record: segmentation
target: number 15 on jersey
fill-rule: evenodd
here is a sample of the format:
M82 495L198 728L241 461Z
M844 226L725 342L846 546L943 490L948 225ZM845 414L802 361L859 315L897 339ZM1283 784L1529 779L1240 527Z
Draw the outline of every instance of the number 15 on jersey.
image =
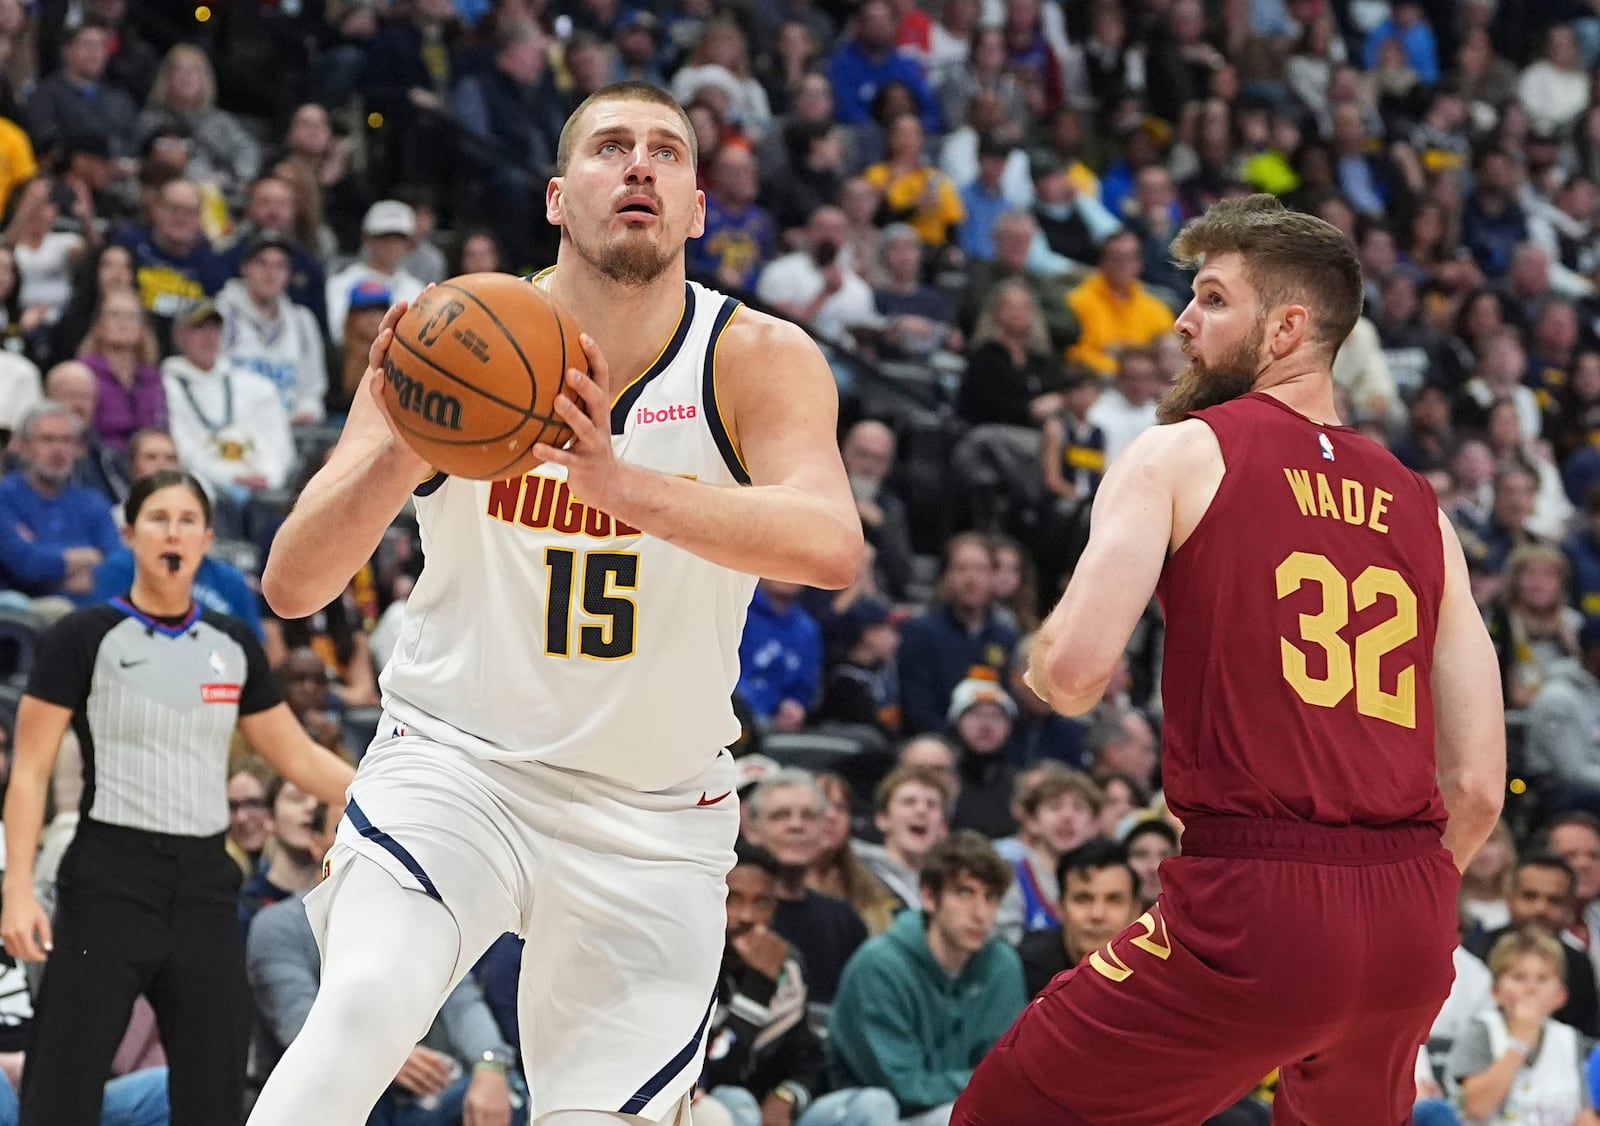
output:
M545 649L548 655L563 658L572 656L572 627L576 600L588 621L578 627L577 655L596 660L614 660L632 656L635 650L637 606L633 599L620 592L637 590L639 556L633 553L600 551L580 552L565 548L549 547L544 554L548 577ZM575 583L581 594L575 600Z

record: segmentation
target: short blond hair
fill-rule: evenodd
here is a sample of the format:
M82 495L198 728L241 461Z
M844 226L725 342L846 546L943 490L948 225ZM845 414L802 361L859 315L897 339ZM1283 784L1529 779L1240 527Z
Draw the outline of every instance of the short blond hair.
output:
M1566 958L1564 950L1558 939L1546 933L1529 927L1503 935L1494 945L1489 954L1487 962L1494 981L1498 983L1512 968L1517 961L1528 955L1540 957L1549 963L1557 975L1564 978L1566 970Z
M586 97L567 119L559 136L556 160L556 176L565 175L574 149L578 141L578 125L591 105L603 102L622 101L638 101L669 108L680 118L685 132L685 139L688 146L691 166L697 166L698 160L697 138L692 123L683 107L669 92L647 82L628 80L607 85Z

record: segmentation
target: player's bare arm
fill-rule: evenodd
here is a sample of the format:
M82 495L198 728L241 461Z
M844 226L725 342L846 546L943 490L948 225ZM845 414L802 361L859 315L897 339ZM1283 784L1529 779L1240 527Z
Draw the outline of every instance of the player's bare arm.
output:
M579 401L557 401L557 410L575 432L568 449L543 448L541 456L567 467L573 493L617 518L719 565L765 577L831 589L843 588L856 578L863 552L862 528L836 444L837 393L832 374L816 345L795 325L743 308L723 336L716 357L717 404L753 484L746 488L722 488L665 474L619 460L611 450L609 417L612 398L606 360L586 335L584 344L592 376L569 372L569 388Z
M1062 598L1041 627L1026 676L1031 688L1059 712L1077 716L1093 708L1101 699L1137 623L1153 596L1170 547L1179 542L1204 510L1186 512L1182 484L1202 480L1221 463L1215 438L1203 422L1191 420L1143 432L1111 465L1097 493L1089 542Z
M1464 871L1495 825L1501 813L1506 769L1505 728L1498 662L1484 622L1472 598L1464 555L1456 533L1442 512L1438 519L1445 558L1445 587L1439 610L1432 676L1438 780L1449 819L1442 843L1452 852L1457 868Z
M238 728L255 751L279 774L335 809L343 807L347 789L354 777L354 768L343 758L313 741L287 704L280 703L268 709L238 719Z
M307 485L275 539L262 575L262 592L273 611L284 619L304 618L325 606L343 591L350 577L369 559L415 486L432 474L431 466L415 455L393 429L381 396L384 362L396 325L408 306L400 301L388 311L369 352L369 365L333 454Z

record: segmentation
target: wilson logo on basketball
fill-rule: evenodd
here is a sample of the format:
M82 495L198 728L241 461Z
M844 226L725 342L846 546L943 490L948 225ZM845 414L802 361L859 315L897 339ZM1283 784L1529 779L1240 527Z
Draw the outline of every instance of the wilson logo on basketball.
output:
M242 686L237 683L209 683L200 685L202 701L206 703L227 703L236 704L241 700Z
M417 415L429 423L455 431L461 431L462 402L455 397L428 387L419 380L400 370L392 358L385 361L385 371L388 383L393 387L401 409Z
M673 421L691 420L698 417L697 405L693 404L672 404L660 409L653 409L649 407L639 407L635 414L636 422L641 425Z

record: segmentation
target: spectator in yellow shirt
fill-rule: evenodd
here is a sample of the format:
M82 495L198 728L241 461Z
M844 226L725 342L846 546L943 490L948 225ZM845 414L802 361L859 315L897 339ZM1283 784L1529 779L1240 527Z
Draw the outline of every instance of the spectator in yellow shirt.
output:
M954 230L965 218L965 210L956 187L949 177L926 160L924 153L924 128L916 114L905 113L896 117L890 125L886 142L886 160L867 168L862 176L882 192L879 220L881 225L892 222L906 222L914 229L925 246L931 248L943 247L950 239Z
M1104 375L1115 375L1119 350L1147 345L1174 328L1175 317L1169 306L1149 293L1138 280L1142 259L1139 237L1134 232L1123 230L1109 237L1103 245L1098 268L1088 279L1069 292L1065 300L1083 327L1079 341L1066 351L1067 361L1085 364Z
M38 170L36 159L29 137L18 125L6 118L0 117L0 212L6 208L12 191L19 185L34 176Z

